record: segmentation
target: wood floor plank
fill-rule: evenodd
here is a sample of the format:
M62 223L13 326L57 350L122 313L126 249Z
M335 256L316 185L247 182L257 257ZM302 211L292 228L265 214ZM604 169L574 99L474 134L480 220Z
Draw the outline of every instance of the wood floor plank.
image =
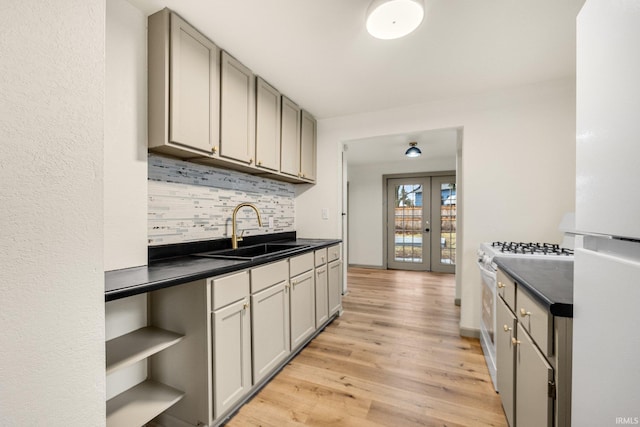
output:
M229 426L436 426L491 426L502 427L507 425L498 396L493 389L479 341L459 336L460 309L453 304L455 296L455 280L453 275L434 273L350 268L348 274L349 293L343 299L344 314L330 325L229 421Z

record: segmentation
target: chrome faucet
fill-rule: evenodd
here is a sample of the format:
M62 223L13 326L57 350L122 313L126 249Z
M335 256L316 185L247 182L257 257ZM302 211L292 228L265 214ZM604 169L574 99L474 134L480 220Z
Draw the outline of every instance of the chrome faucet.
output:
M243 207L250 207L256 212L259 226L262 227L262 222L260 213L257 208L254 204L245 202L246 203L241 203L235 207L232 216L232 249L238 249L238 242L243 240L242 233L239 237L237 234L237 229L236 220L237 212Z

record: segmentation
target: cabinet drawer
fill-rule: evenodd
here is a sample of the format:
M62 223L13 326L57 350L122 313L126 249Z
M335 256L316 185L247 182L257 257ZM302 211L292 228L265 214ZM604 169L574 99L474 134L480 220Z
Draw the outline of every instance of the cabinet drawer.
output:
M324 248L323 249L317 250L315 252L315 266L318 267L327 263L327 250L328 249Z
M250 284L248 271L245 271L220 278L210 279L212 291L212 302L213 310L216 310L229 304L244 298L249 295Z
M251 277L251 294L255 293L267 288L277 283L288 280L288 260L283 260L252 269L250 273Z
M328 248L328 262L334 261L335 260L340 259L341 251L340 244L336 245L335 245Z
M516 294L515 281L509 276L502 271L503 270L498 269L497 276L497 292L504 300L512 311L516 311Z
M309 252L302 255L290 258L290 277L293 277L310 270L314 267L314 252Z
M542 352L549 356L553 355L553 341L552 337L553 331L553 320L551 315L548 310L534 300L522 287L518 287L517 292L517 309L515 313L520 324L530 335Z

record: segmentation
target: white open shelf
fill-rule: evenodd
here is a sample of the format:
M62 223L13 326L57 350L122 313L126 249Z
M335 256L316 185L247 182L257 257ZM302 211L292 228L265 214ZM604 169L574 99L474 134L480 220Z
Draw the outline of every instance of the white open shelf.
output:
M180 400L184 396L183 392L168 386L151 380L147 380L120 394L107 401L106 406L107 418L106 423L107 427L138 427L148 422Z
M106 373L109 374L116 370L130 365L140 361L179 342L184 336L179 334L150 326L141 328L132 332L113 339L106 342Z

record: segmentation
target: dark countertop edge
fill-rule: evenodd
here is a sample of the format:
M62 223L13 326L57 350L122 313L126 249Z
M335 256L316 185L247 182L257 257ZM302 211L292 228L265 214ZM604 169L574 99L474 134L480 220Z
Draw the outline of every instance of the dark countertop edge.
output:
M178 276L152 282L134 284L105 292L105 302L113 301L119 299L153 291L160 289L179 285L195 281L218 276L285 259L335 245L341 243L342 239L312 239L298 238L290 241L309 242L311 246L283 254L278 254L254 260L242 262L235 264L211 269L188 275ZM126 270L136 270L153 268L153 262L149 266L133 267L126 269L109 271L105 272L105 286L109 279L110 273L118 272L120 274ZM181 258L191 257L189 254Z
M522 286L529 295L530 295L536 300L548 307L551 314L555 316L573 318L573 304L555 302L551 300L518 274L519 273L508 266L502 263L499 257L494 258L494 262Z

